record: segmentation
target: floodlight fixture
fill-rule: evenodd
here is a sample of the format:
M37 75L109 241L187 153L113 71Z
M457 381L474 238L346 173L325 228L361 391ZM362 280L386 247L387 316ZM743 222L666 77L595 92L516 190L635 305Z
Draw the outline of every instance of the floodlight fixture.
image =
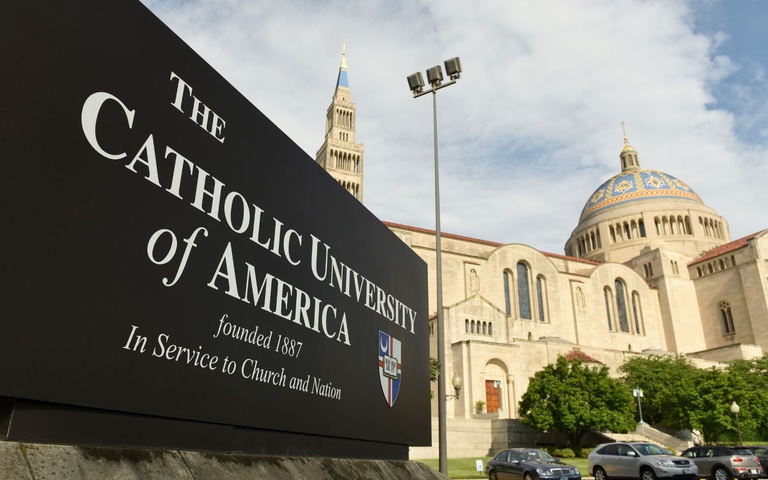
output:
M444 64L449 81L444 81L443 68L439 65L426 69L427 83L432 88L424 90L425 84L424 79L420 71L407 77L409 88L415 98L431 93L436 94L437 90L454 84L460 78L462 71L461 63L459 57L455 57L444 61Z
M461 65L459 57L456 57L449 59L444 62L446 73L451 80L455 80L459 78L462 71Z
M407 77L408 83L410 89L414 95L421 92L425 84L421 72L417 72Z
M442 68L438 65L426 70L428 82L433 88L438 87L442 84L443 78Z

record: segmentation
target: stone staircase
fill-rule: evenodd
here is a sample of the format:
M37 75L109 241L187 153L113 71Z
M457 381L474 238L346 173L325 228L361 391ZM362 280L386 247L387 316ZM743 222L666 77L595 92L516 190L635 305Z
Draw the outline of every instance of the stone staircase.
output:
M692 441L679 438L656 429L645 423L637 425L636 431L624 434L614 433L608 432L603 435L615 441L637 442L637 441L654 443L666 448L673 450L679 453L693 445Z

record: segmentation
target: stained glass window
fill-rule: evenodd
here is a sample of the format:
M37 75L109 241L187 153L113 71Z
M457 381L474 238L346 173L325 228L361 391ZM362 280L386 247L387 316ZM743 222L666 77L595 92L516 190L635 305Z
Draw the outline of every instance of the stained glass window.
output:
M510 292L511 274L508 270L503 273L504 290L505 300L505 309L507 316L511 315L511 305Z
M618 278L615 282L616 295L617 309L618 310L617 314L618 318L619 328L621 332L629 332L629 324L627 312L626 297L624 291L624 287L622 282Z
M529 284L529 274L528 267L523 263L521 262L517 264L518 282L518 300L521 319L532 319L531 308L531 304Z
M604 290L604 294L607 318L609 331L613 330L611 310L612 310L611 304L612 302L612 297L610 289L606 287Z
M545 311L544 293L545 283L543 277L539 276L536 283L537 295L537 302L538 310L537 315L540 322L546 322Z

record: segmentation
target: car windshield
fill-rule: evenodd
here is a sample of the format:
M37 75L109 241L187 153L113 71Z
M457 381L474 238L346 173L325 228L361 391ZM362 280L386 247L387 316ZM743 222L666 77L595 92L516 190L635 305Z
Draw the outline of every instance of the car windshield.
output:
M656 445L652 444L637 444L633 447L642 455L672 455L672 453Z
M523 462L556 462L557 460L545 451L541 450L525 450L519 452Z

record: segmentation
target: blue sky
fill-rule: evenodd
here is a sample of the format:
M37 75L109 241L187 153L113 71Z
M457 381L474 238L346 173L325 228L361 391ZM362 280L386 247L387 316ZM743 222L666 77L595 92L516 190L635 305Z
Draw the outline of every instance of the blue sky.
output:
M479 1L445 0L371 0L367 2L295 0L142 0L158 16L312 157L323 142L325 112L332 98L345 39L352 100L357 104L357 141L365 144L365 205L381 219L426 228L434 228L432 115L431 96L412 99L405 77L459 55L465 72L457 84L438 93L443 231L497 242L526 244L545 251L561 253L587 199L598 186L620 170L618 155L623 143L621 120L625 121L630 143L638 150L642 167L666 172L688 183L707 205L728 219L733 239L768 228L764 184L768 178L768 32L768 2L753 0L714 1L630 0Z
M725 35L724 41L717 47L720 54L728 56L735 63L735 71L713 90L720 108L724 108L734 113L737 117L736 132L743 142L759 142L766 137L768 125L767 111L765 107L768 97L768 78L766 70L768 63L768 51L765 47L768 43L768 6L765 1L755 0L706 2L695 11L695 19L698 30L710 36Z

